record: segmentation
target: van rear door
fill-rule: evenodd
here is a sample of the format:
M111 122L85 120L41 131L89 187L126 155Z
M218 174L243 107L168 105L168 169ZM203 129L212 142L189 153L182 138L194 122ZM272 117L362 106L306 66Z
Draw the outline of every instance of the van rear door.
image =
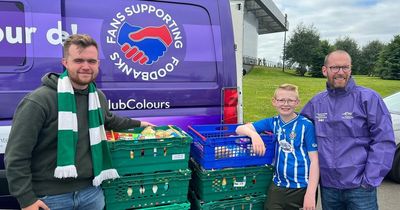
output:
M64 20L67 32L72 25L77 26L77 32L90 34L100 43L101 68L97 83L108 97L110 109L120 114L131 117L145 119L158 124L174 124L185 128L187 124L220 123L222 115L221 104L223 87L236 87L236 75L235 70L232 26L230 16L229 1L201 1L197 0L187 1L105 1L100 4L95 0L80 1L76 0L71 0L66 2L63 12Z
M62 37L67 35L62 32L61 13L61 0L37 0L33 1L25 0L10 0L4 1L0 0L0 107L0 209L18 208L18 204L14 198L9 195L3 162L5 149L8 139L13 114L20 100L28 93L40 85L40 77L49 71L61 68L60 61L62 54Z

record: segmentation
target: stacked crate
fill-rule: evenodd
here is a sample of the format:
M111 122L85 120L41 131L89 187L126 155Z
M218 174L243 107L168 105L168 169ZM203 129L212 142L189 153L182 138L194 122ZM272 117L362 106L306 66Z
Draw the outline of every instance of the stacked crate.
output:
M108 132L107 136L114 166L117 170L120 176L118 179L105 181L102 185L105 196L107 210L144 209L148 210L169 209L174 209L179 210L188 209L190 204L187 201L187 194L191 172L188 168L190 145L192 139L186 132L175 126L160 126L151 128L153 131L144 130L149 128L138 128L121 132Z
M266 146L266 152L264 156L258 156L254 153L251 142L251 139L245 136L238 136L235 131L238 125L195 125L190 127L188 132L193 138L193 142L191 146L191 157L190 166L192 170L192 178L190 182L190 194L191 208L204 210L215 209L243 209L262 210L264 202L267 196L268 189L272 181L273 169L271 165L274 156L275 146L274 136L269 134L262 134L261 136Z

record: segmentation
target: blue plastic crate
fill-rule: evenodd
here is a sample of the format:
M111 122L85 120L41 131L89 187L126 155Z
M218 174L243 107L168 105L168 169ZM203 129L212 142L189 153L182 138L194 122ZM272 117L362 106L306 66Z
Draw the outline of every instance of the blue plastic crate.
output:
M242 167L246 166L270 164L272 163L274 157L275 147L275 136L271 134L260 134L266 146L266 151L264 156L258 156L254 153L250 137L237 135L235 131L238 124L217 124L215 125L197 125L189 126L188 132L193 138L193 142L191 146L191 155L204 169L216 169L232 167Z

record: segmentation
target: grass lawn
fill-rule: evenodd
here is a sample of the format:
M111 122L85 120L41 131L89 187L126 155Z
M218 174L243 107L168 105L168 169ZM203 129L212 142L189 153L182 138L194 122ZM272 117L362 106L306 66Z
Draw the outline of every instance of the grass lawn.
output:
M301 103L297 111L300 111L303 106L317 93L325 90L326 78L301 77L294 74L294 71L288 70L282 73L282 69L275 68L255 67L251 72L243 77L243 86L244 122L252 122L264 118L272 116L277 114L275 109L271 103L274 91L280 84L289 83L297 85L299 88ZM385 80L375 77L362 76L358 75L352 75L356 82L356 84L373 89L379 93L383 97L387 96L393 93L400 91L400 80Z

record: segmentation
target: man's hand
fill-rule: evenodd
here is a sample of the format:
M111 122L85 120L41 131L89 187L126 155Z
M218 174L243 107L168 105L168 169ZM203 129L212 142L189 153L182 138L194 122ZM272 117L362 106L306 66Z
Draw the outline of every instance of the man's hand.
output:
M50 210L50 209L43 201L39 200L36 201L36 202L31 205L21 209L24 210L37 210L41 209L46 210Z
M143 121L141 121L141 123L140 127L154 126L155 126L155 125L149 122Z

